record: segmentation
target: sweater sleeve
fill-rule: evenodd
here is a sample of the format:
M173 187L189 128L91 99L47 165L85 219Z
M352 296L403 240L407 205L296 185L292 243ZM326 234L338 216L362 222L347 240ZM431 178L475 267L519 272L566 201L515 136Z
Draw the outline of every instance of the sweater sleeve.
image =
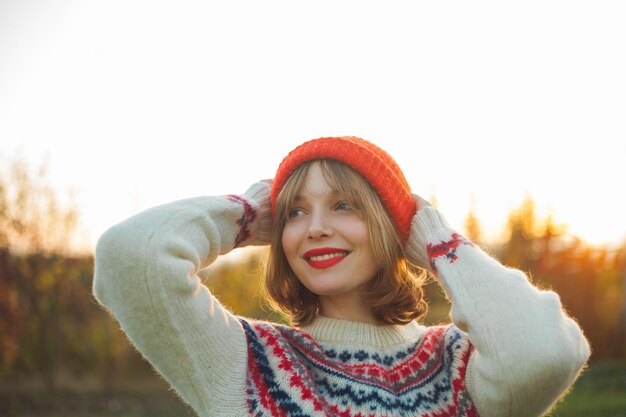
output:
M417 261L428 260L430 269L435 273L451 301L451 317L454 324L467 333L475 349L471 354L466 375L466 385L480 416L539 416L546 412L572 385L589 357L590 347L578 324L564 312L558 295L551 291L542 291L532 285L525 274L516 269L506 267L449 227L440 213L434 207L423 207L414 217L407 249L408 256Z
M106 231L99 240L96 248L93 290L96 299L112 313L133 344L199 415L234 415L245 406L245 390L247 351L245 336L241 324L202 284L198 276L199 270L208 266L220 255L231 251L235 246L267 243L271 224L269 201L269 183L260 182L254 185L241 196L221 196L186 199L153 208L138 214Z

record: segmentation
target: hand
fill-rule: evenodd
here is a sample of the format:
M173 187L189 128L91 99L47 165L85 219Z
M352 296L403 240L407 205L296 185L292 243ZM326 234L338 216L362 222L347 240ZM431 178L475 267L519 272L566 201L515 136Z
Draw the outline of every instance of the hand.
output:
M418 229L418 225L414 217L411 226L409 239L405 248L406 249L406 253L410 261L415 265L432 272L431 267L426 248L426 244L423 240L423 235L422 231ZM427 200L416 194L412 194L412 196L417 205L417 209L416 212L425 207L432 207L432 204Z

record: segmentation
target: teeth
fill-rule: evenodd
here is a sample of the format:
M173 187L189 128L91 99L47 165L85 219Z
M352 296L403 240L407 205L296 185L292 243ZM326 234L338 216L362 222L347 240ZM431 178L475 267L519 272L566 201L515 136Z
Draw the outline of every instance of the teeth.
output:
M333 254L328 254L317 256L313 256L309 258L312 261L322 261L330 259L337 257L340 257L346 255L343 253L331 253Z

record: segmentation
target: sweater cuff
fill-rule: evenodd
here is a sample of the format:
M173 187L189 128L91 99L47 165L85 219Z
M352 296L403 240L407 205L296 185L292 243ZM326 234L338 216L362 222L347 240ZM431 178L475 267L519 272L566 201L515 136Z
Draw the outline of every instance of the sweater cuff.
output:
M265 245L269 244L271 238L272 222L270 197L271 189L271 181L264 180L256 183L249 187L247 191L241 196L248 202L250 209L244 209L244 214L242 218L246 221L250 233L246 239L240 241L237 246Z

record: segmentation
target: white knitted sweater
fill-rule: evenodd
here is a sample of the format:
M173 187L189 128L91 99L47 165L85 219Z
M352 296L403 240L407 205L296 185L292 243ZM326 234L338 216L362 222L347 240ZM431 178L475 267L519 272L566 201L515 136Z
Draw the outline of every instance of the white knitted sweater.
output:
M413 261L433 269L452 303L451 326L426 327L415 322L402 326L380 326L322 317L300 330L235 316L216 299L198 277L198 272L237 246L268 244L270 230L269 184L257 183L241 196L200 197L178 201L147 210L109 229L99 240L96 251L94 295L112 313L135 346L199 416L296 415L390 416L395 415L433 416L438 415L537 416L546 412L571 386L589 357L590 348L577 323L564 313L557 293L536 289L521 271L507 268L452 230L434 207L422 207L414 217L406 252Z

